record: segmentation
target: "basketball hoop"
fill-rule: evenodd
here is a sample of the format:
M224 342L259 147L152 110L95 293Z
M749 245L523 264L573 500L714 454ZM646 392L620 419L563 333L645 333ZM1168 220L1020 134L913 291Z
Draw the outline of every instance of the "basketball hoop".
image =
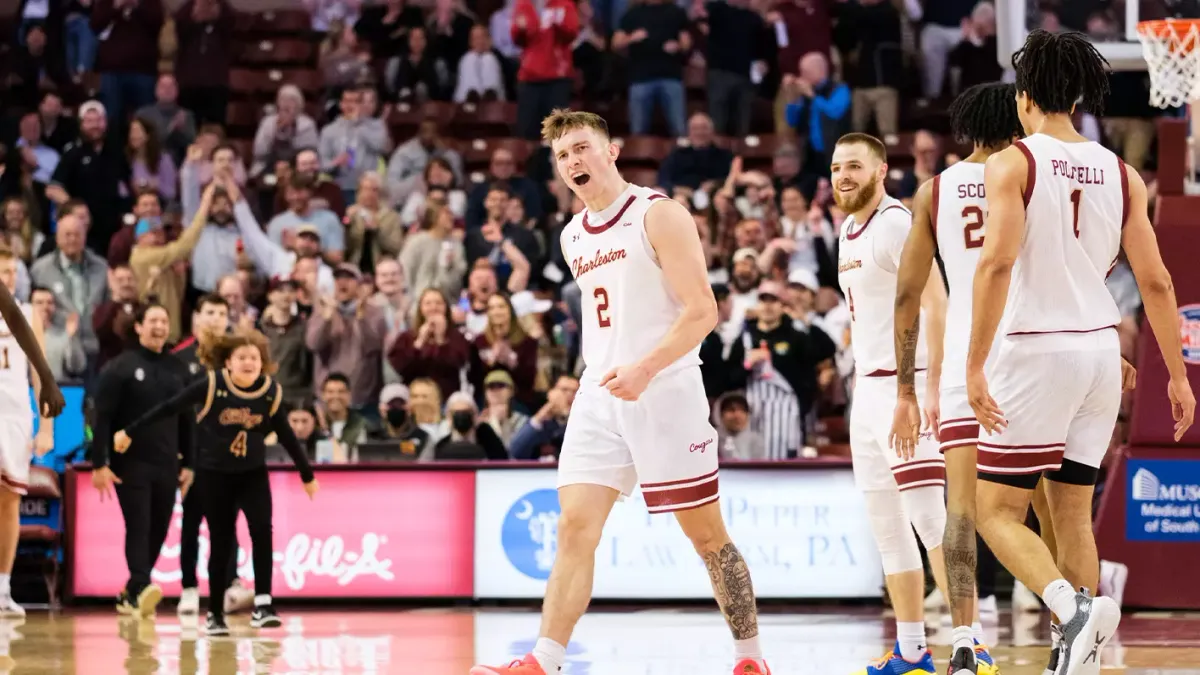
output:
M1151 80L1151 104L1161 108L1175 107L1200 99L1200 19L1166 19L1140 22L1137 29Z

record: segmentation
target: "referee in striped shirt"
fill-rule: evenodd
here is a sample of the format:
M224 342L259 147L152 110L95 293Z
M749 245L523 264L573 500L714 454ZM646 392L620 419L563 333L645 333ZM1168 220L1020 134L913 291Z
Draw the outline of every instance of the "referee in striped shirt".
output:
M752 414L751 427L765 438L767 459L788 459L796 457L805 440L804 420L814 408L818 391L817 374L819 363L833 356L837 348L822 331L803 332L796 329L783 310L784 287L779 282L763 281L758 290L757 318L746 326L741 337L746 356L745 366L747 371L746 395Z

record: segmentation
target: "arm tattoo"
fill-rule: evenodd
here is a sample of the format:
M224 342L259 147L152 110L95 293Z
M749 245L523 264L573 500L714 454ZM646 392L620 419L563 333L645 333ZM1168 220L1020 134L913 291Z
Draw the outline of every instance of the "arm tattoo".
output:
M758 635L757 613L755 596L748 568L742 556L733 543L728 543L718 551L707 553L703 556L716 599L736 640L750 639Z
M951 512L947 514L947 523L943 545L949 586L950 600L952 607L960 603L968 609L975 595L976 557L976 528L972 518L963 514Z
M900 360L897 366L898 385L911 387L915 385L915 376L916 354L919 341L919 312L910 327L904 330L902 336Z

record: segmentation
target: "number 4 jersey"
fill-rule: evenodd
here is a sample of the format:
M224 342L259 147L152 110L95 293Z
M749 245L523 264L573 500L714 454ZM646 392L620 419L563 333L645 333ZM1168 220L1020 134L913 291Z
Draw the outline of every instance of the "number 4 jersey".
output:
M563 254L582 293L582 355L587 368L582 377L586 380L599 380L611 369L636 363L656 347L682 312L682 305L673 295L646 233L645 220L650 207L665 196L650 189L630 184L610 206L599 212L583 211L575 216L563 230L561 240ZM659 374L700 363L698 346Z

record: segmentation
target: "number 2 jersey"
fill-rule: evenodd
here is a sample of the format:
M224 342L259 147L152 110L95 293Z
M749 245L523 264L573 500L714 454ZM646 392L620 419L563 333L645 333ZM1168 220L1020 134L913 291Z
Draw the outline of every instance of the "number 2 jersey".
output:
M137 427L159 418L198 409L196 435L196 468L231 473L243 472L264 466L266 457L266 437L273 432L292 458L306 484L313 479L313 469L287 421L288 408L283 403L282 387L269 376L263 375L247 389L238 388L227 371L209 371L206 376L196 379L178 395L160 404L126 427L125 432L131 435Z
M897 290L897 275L902 251L912 224L911 212L898 200L886 195L865 223L858 224L851 215L842 223L838 253L838 278L851 313L851 344L857 376L880 377L895 375L897 371L894 342L894 309ZM923 336L917 345L916 369L926 368L927 351ZM924 337L924 316L921 312L921 330Z
M599 212L583 211L575 216L562 231L561 244L564 256L582 293L582 355L585 363L584 380L599 380L611 369L635 364L656 347L682 312L683 306L673 295L646 233L645 222L647 211L656 201L667 198L651 189L631 184L610 206ZM698 345L660 374L700 364Z
M17 417L28 421L32 419L32 410L30 406L30 386L29 361L4 320L0 317L0 415L8 418ZM32 321L32 309L30 305L21 302L20 308L27 321Z

